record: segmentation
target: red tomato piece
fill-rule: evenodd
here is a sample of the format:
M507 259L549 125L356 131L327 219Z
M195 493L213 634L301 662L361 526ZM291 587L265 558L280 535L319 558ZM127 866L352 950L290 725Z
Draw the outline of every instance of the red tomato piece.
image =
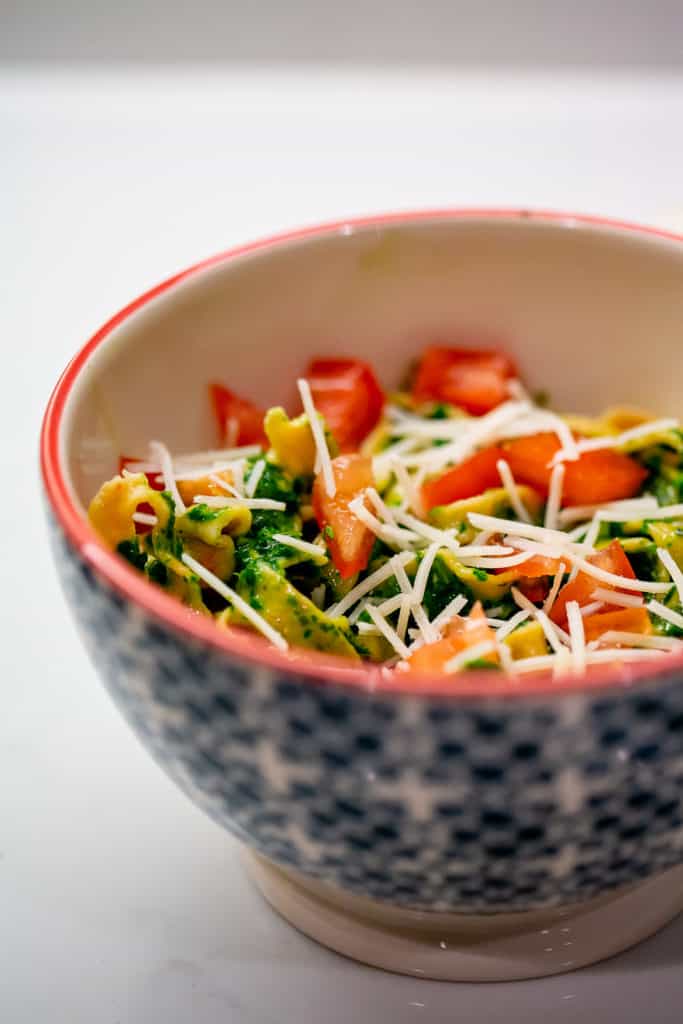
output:
M325 419L327 425L337 441L342 452L354 450L379 421L385 399L384 394L370 365L362 361L350 358L326 359L313 359L307 369L306 373L315 406Z
M495 635L486 618L480 602L476 603L466 619L456 615L447 628L445 636L440 640L417 649L408 660L410 671L424 674L441 675L447 662L461 652L482 643L495 641ZM498 656L493 652L486 656L486 660L497 664Z
M446 504L478 495L488 489L500 486L501 482L497 467L498 460L505 457L503 450L497 446L480 450L458 465L445 471L442 475L426 482L422 489L423 503L427 511L433 507Z
M344 580L366 568L374 542L374 535L356 516L349 508L349 503L374 484L371 458L357 454L340 455L332 461L336 490L335 497L329 498L321 472L315 477L312 494L312 503L315 516L331 555L334 565Z
M221 384L213 383L209 385L210 398L218 427L220 441L229 447L254 444L267 445L267 440L263 427L264 411L249 400L240 397Z
M568 582L560 591L550 613L550 618L559 625L564 626L567 620L566 606L569 601L577 601L580 606L587 604L594 600L592 595L596 588L619 591L618 587L598 580L587 573L580 571L573 581ZM587 559L590 563L616 575L632 579L636 578L630 563L620 543L616 539L606 547Z
M615 630L648 635L654 632L648 612L645 607L632 608L624 608L614 611L605 613L601 612L585 617L583 621L586 640L590 641L598 639L607 631Z
M563 486L562 505L600 504L632 497L638 494L648 473L640 464L628 456L609 449L584 452L577 461L565 461L565 473ZM552 469L551 460L561 446L556 434L542 433L513 440L503 443L504 455L517 482L535 487L547 497Z
M481 415L493 409L509 397L507 380L517 375L516 367L509 357L502 353L490 350L465 349L431 346L426 349L419 363L412 390L413 397L420 402L430 400L443 401L459 407L474 415Z

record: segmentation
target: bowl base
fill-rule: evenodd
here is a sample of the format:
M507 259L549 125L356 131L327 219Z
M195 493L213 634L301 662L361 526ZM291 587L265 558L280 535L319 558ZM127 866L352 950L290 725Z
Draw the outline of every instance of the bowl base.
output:
M361 898L276 865L251 850L244 851L248 873L269 904L300 931L336 952L369 965L402 974L440 980L479 982L522 980L567 972L610 957L652 935L683 910L683 865L638 884L576 905L510 914L471 915L407 910Z

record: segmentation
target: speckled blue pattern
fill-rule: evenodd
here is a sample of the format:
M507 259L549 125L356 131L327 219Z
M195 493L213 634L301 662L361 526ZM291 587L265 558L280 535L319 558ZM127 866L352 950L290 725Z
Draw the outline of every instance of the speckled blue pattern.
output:
M196 803L227 829L271 859L359 894L413 908L475 912L525 909L585 899L683 862L683 679L670 678L605 695L464 701L373 695L260 670L170 631L124 600L86 566L55 526L52 539L62 580L92 657L122 712L156 759Z

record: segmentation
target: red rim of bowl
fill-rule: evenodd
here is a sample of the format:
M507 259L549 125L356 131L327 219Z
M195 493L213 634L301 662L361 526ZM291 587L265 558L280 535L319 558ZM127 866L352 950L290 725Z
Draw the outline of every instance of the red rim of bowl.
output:
M405 675L365 663L360 667L341 658L300 649L282 653L257 634L238 629L220 630L211 619L198 616L142 577L103 544L73 500L61 465L60 432L65 407L78 376L95 350L105 342L114 329L154 299L189 278L245 255L292 242L359 229L407 224L431 220L464 220L487 219L551 223L570 229L575 226L615 231L639 237L683 243L683 236L665 230L601 217L554 211L531 211L523 209L445 209L363 216L289 231L238 246L201 261L147 290L108 320L85 344L65 368L52 393L43 418L40 441L40 457L43 480L51 508L69 540L85 563L97 572L119 594L138 605L157 620L196 641L233 656L290 675L320 683L327 681L367 690L428 697L471 698L534 696L550 692L557 696L584 690L632 683L683 667L683 654L663 655L655 666L652 661L591 667L582 675L558 683L548 670L512 677L500 672L471 671L458 677L457 687L452 677Z

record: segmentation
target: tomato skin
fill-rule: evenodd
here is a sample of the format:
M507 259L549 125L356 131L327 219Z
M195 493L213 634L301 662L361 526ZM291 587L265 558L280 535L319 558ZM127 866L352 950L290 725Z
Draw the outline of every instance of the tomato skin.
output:
M631 608L623 608L610 612L601 612L585 617L583 621L585 636L587 642L599 639L601 635L609 630L615 630L650 635L653 629L647 609L643 607L635 607Z
M210 383L209 388L210 398L218 428L221 443L229 442L230 446L258 444L266 447L267 441L263 427L264 411L249 400L240 397L220 383ZM236 434L233 439L230 435L231 427L231 420L236 424Z
M458 465L447 470L440 476L426 482L422 489L422 498L426 510L442 505L476 496L487 490L501 485L500 477L497 467L498 460L505 457L503 450L497 446L480 450Z
M565 471L562 496L562 506L590 504L600 504L637 496L648 474L646 469L630 457L609 449L583 452L578 460L565 462ZM558 437L552 433L542 433L505 442L502 446L504 454L516 481L532 486L547 496L552 472L551 461L561 446Z
M418 366L412 390L413 398L419 402L434 400L450 403L476 416L488 412L509 398L507 380L517 375L516 367L510 358L498 351L430 346L424 351Z
M495 635L488 623L481 604L477 602L467 617L455 616L447 628L444 637L440 640L417 649L407 661L410 671L422 674L437 675L443 674L445 664L459 653L478 644L495 640ZM492 653L485 658L496 664L498 660L496 653Z
M371 458L357 454L339 455L331 461L336 485L336 495L331 499L327 493L322 473L316 475L312 492L312 504L315 517L322 532L335 566L343 579L347 579L366 568L368 563L374 542L374 535L355 515L348 507L350 502L374 484ZM327 535L330 529L333 536Z
M596 588L618 592L619 588L598 580L581 570L573 581L566 583L559 593L549 616L557 625L565 626L567 619L566 606L569 601L577 601L580 606L590 603L593 599L592 595ZM630 563L620 543L616 540L587 559L590 563L615 574L632 579L636 578Z
M306 373L315 407L323 416L329 429L334 436L342 452L353 451L376 425L381 416L385 400L385 396L371 366L364 361L348 358L316 358L309 363Z

